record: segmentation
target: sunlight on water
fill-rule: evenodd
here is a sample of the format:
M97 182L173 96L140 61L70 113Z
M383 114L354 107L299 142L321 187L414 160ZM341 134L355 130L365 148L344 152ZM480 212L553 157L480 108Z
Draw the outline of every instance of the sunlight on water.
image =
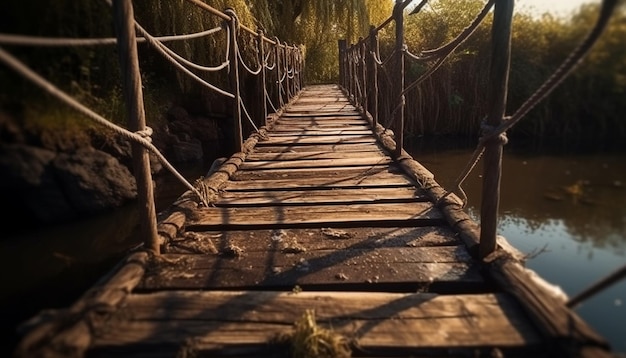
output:
M527 266L549 282L559 287L571 298L626 263L626 159L626 155L600 155L578 156L514 155L504 153L499 226L498 233L503 236L516 248L528 255ZM616 352L626 352L626 279L618 283L585 301L575 309L580 316L609 341ZM442 150L425 154L413 150L413 156L435 174L435 179L444 187L451 187L459 172L471 155L469 150ZM467 211L475 220L479 221L482 168L478 167L468 178L463 187L469 198Z

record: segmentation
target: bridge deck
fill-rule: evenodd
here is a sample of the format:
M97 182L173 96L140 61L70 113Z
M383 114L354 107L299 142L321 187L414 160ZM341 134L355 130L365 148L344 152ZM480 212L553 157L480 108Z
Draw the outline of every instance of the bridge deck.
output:
M462 355L551 356L563 349L604 355L606 346L577 316L535 284L517 262L503 254L487 262L476 261L451 216L433 205L432 196L386 151L369 124L334 85L307 88L269 128L266 135L243 157L232 159L236 170L226 170L229 179L221 182L213 207L196 207L183 200L160 225L163 234L171 234L159 258L140 252L132 254L71 308L45 324L37 324L21 345L25 353L39 348L43 336L44 349L71 350L94 356L169 356L193 354L212 356L285 356L286 349L274 339L289 332L308 309L313 310L318 324L349 339L354 356L453 356Z

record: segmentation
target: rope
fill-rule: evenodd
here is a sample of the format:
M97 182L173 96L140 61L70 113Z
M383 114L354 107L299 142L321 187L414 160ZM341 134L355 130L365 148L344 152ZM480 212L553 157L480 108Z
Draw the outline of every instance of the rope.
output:
M237 55L242 66L247 72L255 76L259 74L263 68L261 64L257 64L258 66L259 67L255 70L251 70L246 64L243 60L241 53L239 50L239 48L237 48Z
M603 0L599 16L597 21L593 28L577 48L573 50L570 54L559 67L528 99L508 120L503 122L486 140L502 134L519 122L523 117L540 102L544 99L559 85L564 81L579 64L598 39L606 27L619 0Z
M175 59L162 49L158 41L153 37L136 22L135 25L138 32L147 39L149 44L155 48L163 57L171 63L177 68L185 73L203 85L210 89L230 98L234 98L234 95L211 84L202 79L179 63Z
M228 58L220 65L211 67L199 65L188 60L179 55L159 41L157 40L156 42L160 48L175 59L180 63L181 62L189 67L202 71L210 72L214 72L219 71L225 68L229 65ZM137 24L136 26L141 26ZM228 56L228 49L227 54Z
M438 58L438 61L426 72L404 89L403 94L405 94L423 82L427 78L432 75L459 46L463 43L474 33L478 26L484 19L490 10L494 3L494 0L490 0L470 25L463 30L456 38L447 44L436 49L422 52L422 55L418 56L411 54L405 47L404 52L405 56L418 61L430 61Z
M99 124L111 130L129 140L134 141L140 144L155 155L159 161L187 187L198 196L202 203L208 206L207 202L197 189L192 185L179 173L175 169L152 143L147 138L153 131L148 128L136 133L131 132L112 123L79 102L40 76L10 54L0 47L0 60L23 77L29 80L45 91L93 120Z
M267 93L267 89L264 89L265 96L267 100L272 108L274 112L275 113L279 112L278 111L276 107L274 105L270 97L268 91Z
M70 38L51 38L30 36L9 34L0 34L0 44L6 45L25 46L57 47L70 46L88 46L111 45L117 44L117 38L86 38L82 39ZM221 27L216 28L196 33L181 35L177 35L154 37L161 42L167 42L199 38L210 35L222 31ZM142 43L148 41L142 37L136 37L137 43Z
M249 122L258 134L259 130L252 119L245 106L243 102L243 99L240 97L239 99L240 105L244 112Z
M577 48L572 51L562 64L529 98L511 117L506 117L504 121L496 128L491 126L481 125L482 135L472 157L461 174L458 178L454 185L454 189L460 191L463 196L463 208L467 202L467 198L461 186L469 174L475 167L483 154L486 142L497 137L505 145L507 141L505 132L519 122L523 116L554 90L576 67L598 39L604 30L617 4L618 0L603 0L602 5L598 19L593 28ZM453 192L448 192L438 200L440 202Z
M446 57L473 34L477 28L482 22L493 6L496 0L490 0L485 5L481 11L469 26L464 29L458 36L447 44L435 49L423 51L419 56L412 55L412 58L422 61L428 61L440 57Z

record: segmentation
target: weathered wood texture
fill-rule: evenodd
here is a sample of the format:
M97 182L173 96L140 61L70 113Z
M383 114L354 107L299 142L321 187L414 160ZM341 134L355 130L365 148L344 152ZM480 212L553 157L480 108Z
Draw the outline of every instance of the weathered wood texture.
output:
M396 144L391 136L349 103L336 86L318 86L307 89L279 115L270 115L269 123L245 142L240 153L236 153L200 184L211 198L211 207L202 207L188 191L160 216L161 256L136 253L64 313L39 316L22 343L18 356L162 357L183 356L288 357L288 348L272 341L278 335L291 332L294 322L308 309L313 309L319 324L347 337L355 356L545 356L605 356L609 352L604 341L561 302L543 292L508 251L501 247L487 263L476 260L479 227L462 209L455 195L447 195L429 171L403 151L393 156Z
M291 333L293 322L314 306L318 323L348 338L355 351L364 354L379 352L393 352L395 356L427 355L435 354L439 356L458 355L464 356L487 355L496 347L512 355L535 354L542 355L542 341L526 318L519 313L516 303L504 294L491 294L448 296L423 293L418 294L342 292L270 292L264 291L166 292L131 295L125 306L113 319L116 329L105 329L94 339L93 356L125 356L152 352L158 356L179 356L184 353L203 353L212 356L272 356L278 348L267 343L279 335Z

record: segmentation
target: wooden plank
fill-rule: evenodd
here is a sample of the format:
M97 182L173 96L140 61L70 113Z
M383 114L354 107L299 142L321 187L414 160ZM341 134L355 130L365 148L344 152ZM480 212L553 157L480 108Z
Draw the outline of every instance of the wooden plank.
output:
M214 204L219 207L226 206L232 207L237 206L266 206L270 205L275 206L282 205L308 205L317 204L321 205L336 204L379 203L429 201L428 197L420 190L410 188L371 188L323 190L293 191L230 192L222 192Z
M231 246L245 248L245 252L264 252L291 251L296 246L301 247L308 251L317 250L343 250L351 248L374 249L382 248L409 247L459 246L462 242L449 227L435 226L425 226L427 227L389 228L363 227L342 229L332 228L300 229L285 229L242 231L213 231L193 232L189 231L169 242L164 252L169 253L204 254L217 253Z
M218 207L200 208L196 210L187 218L186 229L191 231L214 230L218 227L242 228L246 227L253 228L319 227L336 226L346 227L363 226L423 226L443 224L443 217L440 211L428 202L416 202L412 203L399 203L338 205L292 206L248 208L230 208Z
M365 151L380 150L378 143L345 143L343 144L334 144L290 145L281 146L261 145L257 145L254 150L255 153L275 153L298 152L318 152L323 151L330 152L334 151L349 152L360 152Z
M363 119L355 118L339 118L327 117L291 118L287 118L283 117L276 123L279 125L305 125L309 126L322 125L350 125L367 126L369 123Z
M478 266L463 262L417 262L409 260L392 262L370 259L377 254L364 250L350 250L346 251L311 252L321 257L306 260L302 254L292 254L256 252L244 252L234 258L222 255L179 255L167 254L163 257L168 263L153 267L145 277L138 289L142 291L167 290L258 289L291 290L297 285L306 290L414 292L418 291L443 293L474 292L483 292L486 288L486 284L479 270Z
M269 132L268 137L272 138L272 137L295 136L332 136L355 135L360 136L367 135L371 135L372 131L368 129L354 130L349 129L347 130L293 130L291 131Z
M274 145L284 144L285 145L296 146L306 144L333 144L356 143L376 143L376 139L371 135L357 135L353 136L335 136L313 137L286 136L282 137L271 137L257 143L257 146Z
M330 112L314 113L306 112L308 113L299 112L301 113L295 112L286 112L282 114L281 119L300 118L316 118L337 119L361 119L367 122L358 112L342 112L336 111L338 112Z
M372 131L369 127L365 125L361 125L345 123L324 123L312 125L304 124L292 124L286 123L284 124L277 124L272 126L271 133L276 134L283 132L301 131L305 132L310 131L324 132L328 131L347 130Z
M527 269L520 263L503 253L497 253L491 256L487 272L499 285L502 289L518 299L526 312L544 334L547 337L564 351L583 344L596 348L597 350L590 350L588 357L605 356L610 356L608 342L578 316L576 312L567 307L564 302L546 288L545 283L539 282L542 278L537 278L535 273Z
M126 308L111 321L109 329L103 329L96 335L91 352L95 355L130 355L141 352L179 353L181 349L213 356L248 354L252 356L267 356L268 352L276 353L268 342L280 334L290 333L292 325L309 309L313 309L318 324L350 339L356 351L386 353L398 356L421 355L450 356L450 348L462 356L479 351L485 347L496 347L528 353L543 348L543 343L528 320L516 310L516 303L508 296L500 294L462 295L456 297L422 293L403 294L393 293L370 293L365 300L363 293L301 292L297 294L259 291L231 292L227 291L205 292L172 291L129 296ZM165 312L162 307L171 307Z
M233 174L230 179L231 181L258 180L275 180L296 179L313 178L317 180L327 179L330 180L342 178L372 175L378 173L394 173L403 174L396 165L381 165L379 166L336 167L322 168L302 168L280 169L272 169L240 170Z
M378 165L384 165L394 162L390 157L380 156L375 156L371 157L367 156L361 157L344 158L322 159L308 159L285 161L245 161L240 167L241 170L266 169L304 168L318 168L341 167L359 166Z
M272 160L277 161L300 160L307 159L339 159L367 157L377 157L386 156L386 153L381 150L374 150L366 152L302 152L298 153L294 152L282 153L251 153L246 156L246 162L257 161L268 161Z
M417 185L412 180L404 176L385 172L374 172L367 175L354 174L345 176L335 175L331 175L328 177L293 178L289 179L283 176L279 179L270 179L264 180L258 179L231 181L227 181L221 189L230 191L235 190L249 191L252 190L283 190L309 188L353 188L376 187L395 187L412 186Z

